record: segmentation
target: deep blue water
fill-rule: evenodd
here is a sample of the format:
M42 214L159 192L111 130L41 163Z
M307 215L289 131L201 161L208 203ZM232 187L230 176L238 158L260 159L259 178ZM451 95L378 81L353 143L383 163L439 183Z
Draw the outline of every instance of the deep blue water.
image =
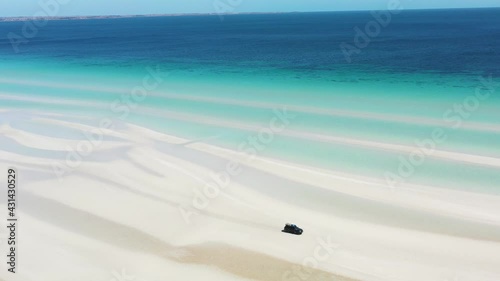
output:
M353 44L356 27L363 28L374 19L370 12L349 12L239 15L225 16L222 22L218 16L194 16L89 20L51 21L15 53L6 36L10 32L20 33L25 22L5 22L0 24L0 108L45 111L66 115L115 116L110 106L118 95L128 95L132 89L142 84L148 68L161 67L163 82L125 121L191 140L207 139L212 144L235 150L249 135L248 126L267 126L272 111L269 106L286 105L302 108L288 128L301 133L303 137L280 135L259 155L330 169L344 173L384 179L387 171L397 171L401 157L409 157L401 151L389 151L377 144L394 144L413 148L415 140L428 139L436 127L444 127L448 133L448 140L439 146L440 150L489 157L500 158L500 122L498 89L471 111L464 127L455 130L442 116L456 105L468 100L482 84L479 75L500 77L500 9L466 9L456 10L401 11L360 52L352 55L352 63L347 62L340 47L343 42ZM430 157L407 181L418 184L499 194L500 174L496 165ZM310 134L339 137L347 142L320 141ZM325 110L339 113L331 115L320 114ZM363 140L366 144L361 145L353 140ZM166 116L157 112L175 112Z
M337 70L349 67L372 69L379 71L399 72L484 73L500 76L500 9L459 9L455 10L409 10L393 15L388 27L382 27L379 35L371 39L371 43L358 54L353 54L351 64L346 59L339 45L344 42L354 44L355 26L363 29L367 23L374 19L370 12L337 12L247 15L227 15L222 22L218 16L193 16L57 21L50 21L26 44L20 45L20 54L15 54L7 37L8 32L21 33L23 22L0 22L0 57L23 59L38 58L50 58L98 64L174 63L180 65L190 65L197 63L209 66L261 67L302 71L307 70Z

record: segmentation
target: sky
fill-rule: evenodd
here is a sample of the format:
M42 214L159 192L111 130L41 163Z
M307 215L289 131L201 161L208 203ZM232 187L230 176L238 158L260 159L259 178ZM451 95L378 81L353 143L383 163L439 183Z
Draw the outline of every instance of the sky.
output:
M53 16L96 15L117 15L152 14L192 13L243 12L278 12L307 11L332 11L355 10L385 10L390 1L399 1L405 9L450 8L491 7L500 7L500 0L0 0L0 17L25 16L41 15L46 14L43 3L51 4L54 9L50 10Z

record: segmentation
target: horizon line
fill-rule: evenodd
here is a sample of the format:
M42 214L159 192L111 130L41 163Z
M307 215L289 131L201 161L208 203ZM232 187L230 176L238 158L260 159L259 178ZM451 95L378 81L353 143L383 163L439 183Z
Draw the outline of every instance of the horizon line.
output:
M52 19L77 18L89 19L94 18L114 18L149 17L186 16L218 16L222 15L226 16L233 15L265 14L280 14L303 13L322 13L345 12L357 12L378 11L382 11L385 9L363 9L361 10L340 10L318 11L287 11L265 12L237 12L219 13L215 12L193 13L173 13L151 14L123 14L89 15L77 15L55 16L0 16L0 20L5 19L36 19L41 18L49 20ZM500 9L500 7L453 7L449 8L406 8L401 10L410 10L414 11L423 10L454 10L477 9Z

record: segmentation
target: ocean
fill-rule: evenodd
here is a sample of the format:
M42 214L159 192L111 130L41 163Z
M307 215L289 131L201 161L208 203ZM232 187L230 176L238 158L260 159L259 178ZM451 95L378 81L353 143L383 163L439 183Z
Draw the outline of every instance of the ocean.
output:
M372 37L366 34L367 25L376 21L372 12L339 12L231 15L191 16L49 21L14 49L8 36L23 34L24 22L0 22L0 109L62 113L68 116L90 116L95 126L102 117L137 124L171 135L237 150L241 143L267 128L276 110L285 110L294 116L284 131L275 133L265 146L257 149L258 155L325 169L341 174L384 180L396 175L401 183L486 193L500 194L500 89L500 9L458 9L454 10L404 10L392 15L386 25L379 24ZM114 103L127 104L125 99L152 74L156 74L158 84L147 90L143 100L128 103L129 114L123 116ZM10 126L22 128L35 126L21 117ZM436 130L442 132L442 141L425 146ZM347 44L357 49L347 57L343 47ZM356 39L369 38L356 47Z

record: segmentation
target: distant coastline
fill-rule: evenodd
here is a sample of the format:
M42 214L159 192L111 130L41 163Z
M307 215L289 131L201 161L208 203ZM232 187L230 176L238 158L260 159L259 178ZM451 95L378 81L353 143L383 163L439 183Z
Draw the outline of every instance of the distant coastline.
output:
M283 14L298 13L296 12L249 12L247 13L226 13L222 14L216 13L193 13L171 14L157 14L135 15L112 15L90 16L73 16L41 17L30 17L26 16L22 17L0 17L0 22L13 22L20 21L43 20L81 20L104 19L109 19L132 18L160 17L169 17L192 16L214 16L225 15L264 14Z
M237 15L282 14L309 13L320 13L343 12L361 12L372 11L370 10L343 10L339 11L313 11L301 12L297 11L283 12L248 12L226 13L186 13L164 14L149 14L127 15L110 15L80 16L55 16L39 17L27 16L5 17L0 17L0 22L14 22L21 21L44 20L82 20L105 19L137 18L158 17L170 17L193 16L210 16L233 15ZM460 8L416 9L409 9L409 11L428 10L453 10L476 9L500 9L500 7L480 7L476 8Z

